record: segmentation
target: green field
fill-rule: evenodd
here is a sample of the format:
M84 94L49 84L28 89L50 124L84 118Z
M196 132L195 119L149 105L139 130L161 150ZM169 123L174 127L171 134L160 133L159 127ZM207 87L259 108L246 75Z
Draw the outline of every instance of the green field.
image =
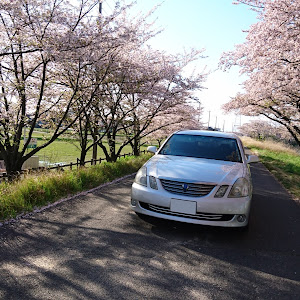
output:
M67 134L58 139L51 144L45 148L41 150L36 154L41 162L46 162L50 164L55 163L64 163L68 164L72 162L72 163L76 163L78 157L80 157L80 153L79 142L72 138ZM38 138L37 146L39 146L45 143L46 139L50 137L49 133L42 131L35 131L32 138ZM101 148L98 145L97 150L97 159L102 158L106 158ZM122 149L121 154L128 153L132 153L132 149L129 144ZM92 156L92 148L87 154L86 161L91 160ZM118 145L122 142L122 137L119 137L117 144L117 149L119 149ZM141 149L142 150L146 149L146 146L142 146ZM26 151L31 152L31 148ZM107 145L106 143L103 144Z
M47 161L51 163L55 163L60 162L68 163L72 162L75 163L80 156L79 142L56 141L51 144L37 153L40 161ZM106 158L101 148L99 146L97 151L98 155L97 159L102 158ZM122 154L127 153L131 153L132 151L131 147L128 145L122 149ZM86 160L91 160L92 156L92 149L87 153ZM38 145L42 142L38 141Z

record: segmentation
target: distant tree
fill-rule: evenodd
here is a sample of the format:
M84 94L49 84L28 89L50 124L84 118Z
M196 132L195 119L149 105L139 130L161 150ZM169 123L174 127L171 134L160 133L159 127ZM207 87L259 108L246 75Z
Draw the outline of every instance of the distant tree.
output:
M256 139L261 139L272 138L276 137L276 133L278 126L276 127L269 122L260 120L254 120L247 123L246 123L239 127L239 132L240 132L245 135Z
M278 141L283 141L287 143L291 143L292 145L293 140L287 129L283 126L279 124L276 122L272 122L260 120L254 120L247 123L246 123L239 127L239 132L245 135L256 139L260 139L264 140L266 139L270 139Z
M226 69L236 65L241 67L241 72L250 76L243 84L245 92L237 94L229 103L225 104L223 108L227 111L236 110L245 115L263 115L271 120L279 123L287 129L294 139L296 143L300 146L300 20L299 16L300 6L300 1L288 0L241 0L237 3L243 3L248 5L253 9L258 12L259 21L249 29L246 42L236 47L235 51L225 53L221 61L221 65Z

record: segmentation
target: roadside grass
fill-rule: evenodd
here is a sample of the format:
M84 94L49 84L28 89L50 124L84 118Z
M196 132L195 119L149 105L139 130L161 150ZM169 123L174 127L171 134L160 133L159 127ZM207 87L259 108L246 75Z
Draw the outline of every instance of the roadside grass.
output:
M152 155L147 154L136 157L130 157L122 158L116 162L112 163L104 162L98 165L87 168L82 168L77 171L51 172L40 173L35 175L30 175L16 182L11 183L3 182L0 185L0 222L17 216L54 202L69 195L73 195L82 191L96 187L102 184L123 176L129 174L136 172Z
M251 149L255 153L259 156L261 161L269 170L282 184L292 195L296 199L300 200L300 154L293 148L287 146L283 144L270 141L264 141L266 142L259 141L249 138L242 138L244 145Z

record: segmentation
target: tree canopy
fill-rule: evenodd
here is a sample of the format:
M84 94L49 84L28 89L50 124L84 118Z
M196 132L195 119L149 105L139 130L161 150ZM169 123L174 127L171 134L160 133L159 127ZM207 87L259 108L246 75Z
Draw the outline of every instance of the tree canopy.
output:
M81 139L82 160L91 145L86 144L87 134L93 135L93 143L104 147L109 160L115 160L118 153L115 153L115 134L120 131L126 136L124 144L129 144L138 152L140 138L167 125L167 122L148 130L154 119L172 114L181 114L183 105L187 105L195 90L200 89L205 78L204 74L184 76L183 72L188 63L201 57L202 50L196 50L172 56L146 46L146 42L158 33L147 19L147 14L131 18L127 13L133 4L123 5L117 4L112 14L108 16L98 15L96 7L99 1L89 0L82 1L52 0L3 0L0 4L0 152L5 162L7 173L12 175L21 170L23 163L30 157L53 142L69 128L75 128ZM37 124L51 129L52 136L42 144L30 151L26 150ZM105 148L102 143L103 136L108 139L109 149ZM25 127L27 131L26 140L23 135ZM176 121L181 122L180 116Z
M248 75L248 79L243 84L244 91L238 94L229 102L222 107L227 111L236 110L245 115L262 115L285 126L298 145L300 145L300 17L300 2L292 0L241 0L236 3L243 3L249 5L253 10L257 11L259 21L249 29L245 43L236 46L235 50L224 54L221 60L221 64L225 70L234 66L239 66L242 73Z

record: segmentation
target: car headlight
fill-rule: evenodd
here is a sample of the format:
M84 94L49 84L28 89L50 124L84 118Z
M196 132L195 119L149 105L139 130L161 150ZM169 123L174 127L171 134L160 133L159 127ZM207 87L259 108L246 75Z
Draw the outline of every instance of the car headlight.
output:
M142 168L140 168L135 177L135 182L141 185L146 186L147 186L147 169L144 165Z
M238 178L232 187L228 195L229 198L238 198L245 197L249 195L249 183L247 179L243 178Z

